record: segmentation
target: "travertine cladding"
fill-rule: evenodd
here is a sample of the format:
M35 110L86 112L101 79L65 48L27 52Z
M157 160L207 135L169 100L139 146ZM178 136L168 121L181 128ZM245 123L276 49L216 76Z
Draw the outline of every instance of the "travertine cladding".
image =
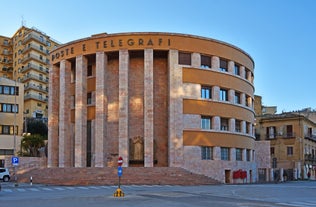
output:
M201 57L200 53L192 53L191 58L191 63L192 67L194 67L199 68L201 65Z
M183 98L189 98L196 99L200 99L201 95L201 84L185 83L183 83Z
M256 141L254 145L254 151L256 152L256 156L254 157L255 161L257 164L257 168L270 168L271 166L271 160L270 145L270 141Z
M71 76L70 78L71 70L71 64L68 60L63 60L60 64L60 94L64 94L61 96L59 96L59 167L70 167L72 163L71 162L71 153L70 149L72 143L70 138L71 136L71 129L70 124L71 126L70 111L70 88Z
M129 153L128 136L128 123L129 107L128 102L129 96L128 92L129 92L128 88L129 84L128 82L129 78L129 55L128 50L124 49L123 49L119 51L119 154L123 159L124 161L122 166L127 167L129 162L129 156L128 158Z
M49 96L48 105L50 106L48 109L48 113L50 117L48 121L48 135L51 139L48 139L48 164L47 162L48 167L57 167L58 165L58 155L59 139L58 135L59 115L59 70L55 65L51 65L49 71L49 88L55 88L55 90L49 90Z
M201 117L200 115L192 114L183 114L183 125L184 129L201 129Z
M75 94L76 92L75 101L75 121L76 119L75 126L75 167L85 167L86 165L87 141L86 137L87 133L87 80L86 82L87 76L87 64L88 62L87 57L81 55L76 57L76 73Z
M96 116L95 123L96 121L95 128L95 136L91 137L96 137L94 147L95 145L95 167L102 167L106 166L105 160L106 156L106 152L105 150L107 127L106 125L107 121L107 116L108 112L107 105L108 104L107 99L107 85L108 85L106 80L107 76L107 55L103 52L97 52L96 57L96 105Z
M170 100L169 107L169 153L170 151L169 158L169 166L174 167L179 167L183 165L183 122L182 124L183 119L182 115L183 111L182 95L181 91L183 90L182 85L182 68L178 64L178 50L170 50L169 53L169 102Z
M147 167L153 167L154 161L154 138L153 140L154 132L154 120L153 122L154 116L154 105L153 101L154 93L153 91L154 87L153 81L154 83L153 74L153 49L145 49L144 60L144 95L144 166Z
M250 183L257 179L257 173L256 166L255 162L237 161L235 159L235 150L234 148L230 150L231 156L231 161L223 161L219 158L221 157L220 152L220 147L214 147L213 150L214 150L213 155L213 160L201 160L201 147L197 146L184 146L184 168L189 170L195 173L203 174L207 176L211 177L225 184L225 170L230 170L231 174L230 179L231 183L237 183L241 181L237 179L233 179L232 174L233 171L242 170L247 171L247 178L244 182Z

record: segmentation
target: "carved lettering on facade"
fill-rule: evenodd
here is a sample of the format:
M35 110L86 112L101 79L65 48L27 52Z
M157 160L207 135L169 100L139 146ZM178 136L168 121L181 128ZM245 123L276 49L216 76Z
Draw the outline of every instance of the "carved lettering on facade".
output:
M147 38L145 37L143 38L130 38L126 40L120 39L113 39L103 40L103 44L99 41L94 41L95 49L97 50L102 49L115 48L119 49L123 47L127 47L125 48L136 46L150 47L157 46L155 47L163 46L167 46L167 47L171 46L171 40L168 38L161 38L155 39L151 37ZM68 47L64 49L58 50L57 51L52 53L51 55L51 59L52 61L75 54L75 49L72 45L72 47ZM76 49L76 53L85 52L89 51L90 47L88 49L88 44L87 46L84 42L81 46L81 51L77 51L77 47ZM93 43L92 41L92 45L93 47Z

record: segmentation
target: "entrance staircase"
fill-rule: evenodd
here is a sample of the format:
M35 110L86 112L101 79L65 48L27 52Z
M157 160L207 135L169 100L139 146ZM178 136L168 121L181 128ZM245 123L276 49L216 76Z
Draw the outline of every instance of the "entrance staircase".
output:
M17 173L17 181L26 183L29 182L32 176L32 183L35 183L51 185L67 185L71 186L76 185L118 185L118 179L117 168L111 167L105 167L103 168L39 168ZM182 168L172 167L153 167L149 168L141 167L123 167L123 174L121 178L121 185L201 185L220 184L220 182L206 176L192 173Z

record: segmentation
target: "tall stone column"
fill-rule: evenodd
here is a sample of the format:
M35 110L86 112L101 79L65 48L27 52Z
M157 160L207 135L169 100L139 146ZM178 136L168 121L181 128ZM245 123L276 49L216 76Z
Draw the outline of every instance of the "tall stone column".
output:
M103 52L97 52L96 55L96 101L95 108L96 106L95 131L95 167L104 167L106 160L105 161L107 151L106 147L107 115L108 111L107 110L107 91L106 93L107 87L106 81L107 61L107 55Z
M82 55L76 56L76 72L75 95L76 93L75 100L75 167L86 167L87 159L86 161L87 155L87 99L87 65L88 61L86 57Z
M153 90L153 81L154 83L153 76L153 49L145 49L144 53L144 166L147 167L153 167L154 155L154 138L153 140L154 134L154 108L153 97L154 99Z
M59 74L60 68L54 65L51 65L49 69L49 88L50 88L49 92L48 107L49 105L48 112L48 159L47 163L48 167L58 167L59 147L58 133L59 115L59 88L60 83L59 78Z
M212 56L211 60L212 64L212 69L215 70L219 70L220 65L220 61L219 57L215 56Z
M71 62L63 59L60 63L60 79L59 102L59 167L68 167L72 166L71 149L71 113L70 115L71 109L70 97L71 67ZM56 98L55 96L51 98Z
M178 92L182 90L182 68L178 64L178 50L169 50L169 109L169 120L168 124L169 132L169 164L170 167L178 167L183 166L183 161L184 163L183 156L183 108L182 95Z
M129 61L129 54L127 49L121 49L119 52L119 154L123 159L123 166L127 168L129 161L129 150L128 129L128 83Z

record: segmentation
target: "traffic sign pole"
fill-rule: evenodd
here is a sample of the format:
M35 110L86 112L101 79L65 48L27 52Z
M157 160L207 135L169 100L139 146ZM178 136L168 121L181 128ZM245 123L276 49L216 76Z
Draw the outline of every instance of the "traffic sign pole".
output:
M124 193L121 189L120 187L121 185L121 178L123 171L122 167L123 161L122 157L119 157L118 160L118 187L114 194L114 197L124 197Z

